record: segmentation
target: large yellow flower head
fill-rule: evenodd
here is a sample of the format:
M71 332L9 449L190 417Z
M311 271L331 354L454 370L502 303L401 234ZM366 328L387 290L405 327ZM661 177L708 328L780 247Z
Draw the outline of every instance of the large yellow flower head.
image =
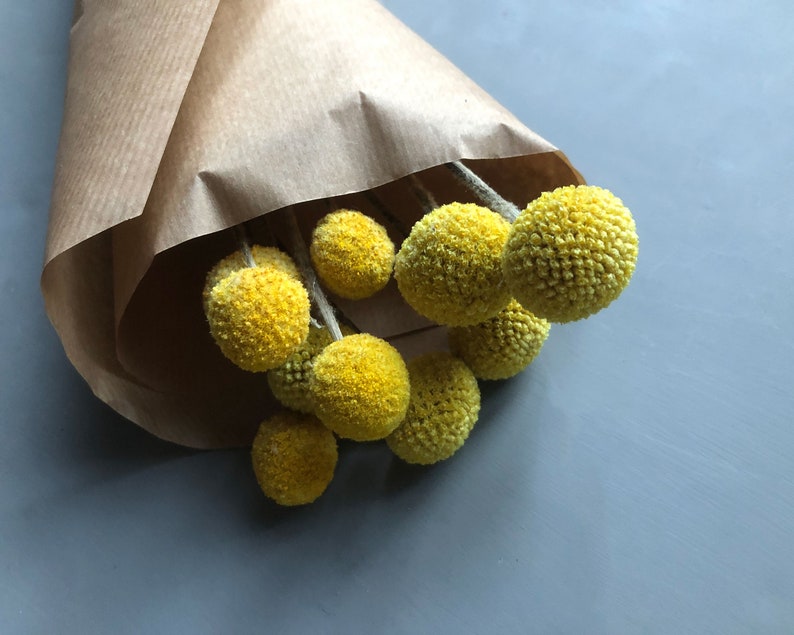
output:
M543 194L526 208L513 224L503 255L504 277L513 295L526 309L553 322L568 322L584 318L604 308L617 298L629 282L634 270L638 253L638 239L632 215L619 199L607 190L593 186L566 186Z
M547 338L551 324L546 320L535 316L513 299L510 304L494 317L474 326L450 328L448 332L450 348L454 354L462 359L477 378L492 380L509 378L521 372L535 359Z
M333 434L313 416L284 411L261 423L251 449L252 464L257 479L264 494L280 505L291 506L311 503L323 493L332 479L338 457L336 440Z
M395 248L384 227L361 212L350 210L339 210L325 216L314 229L310 249L311 260L318 275L325 286L339 296L350 299L362 299L370 296L384 287L390 279L394 261Z
M310 378L315 358L333 339L327 328L310 325L308 337L289 357L285 363L269 371L267 375L269 387L278 401L283 405L293 410L306 413L312 413L314 408L310 386ZM354 332L343 324L340 329L345 336Z
M416 223L398 252L395 263L395 276L401 293L405 299L417 312L438 323L453 326L476 324L493 316L506 306L511 296L502 278L501 256L510 228L509 223L491 210L472 204L451 203L435 209Z
M449 458L462 446L477 420L480 408L480 393L477 382L471 370L460 360L447 353L437 352L423 355L412 360L408 364L411 386L410 404L404 421L386 440L389 447L400 458L410 463L431 464Z
M273 267L243 268L229 275L214 286L210 294L207 310L207 316L212 336L225 356L242 369L254 372L262 372L283 364L289 356L307 337L310 318L310 305L308 295L302 284L286 273Z
M206 313L210 294L214 286L229 275L248 266L244 256L242 250L237 250L217 263L207 275L202 296L204 308ZM262 267L273 266L285 272L297 281L301 281L300 273L291 257L276 247L266 247L254 244L251 248L252 256L257 266Z
M315 359L311 379L311 387L316 415L329 428L341 437L359 441L382 439L395 429L405 416L410 394L409 376L406 366L398 351L385 341L363 332L329 344Z

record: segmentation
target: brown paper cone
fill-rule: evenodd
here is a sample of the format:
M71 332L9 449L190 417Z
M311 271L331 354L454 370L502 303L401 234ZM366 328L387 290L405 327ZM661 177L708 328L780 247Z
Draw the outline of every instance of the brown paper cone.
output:
M204 276L215 261L236 248L230 227L248 220L254 238L264 236L265 223L279 236L279 210L293 205L307 235L333 196L333 204L354 206L378 217L378 212L361 193L372 189L398 219L381 219L398 242L422 212L403 178L418 171L440 201L472 200L441 166L461 158L520 207L543 191L582 180L561 153L527 128L373 0L194 0L190 2L151 0L83 0L72 33L66 105L55 180L42 288L47 310L72 362L100 399L157 436L190 446L207 448L249 444L258 422L275 407L263 374L243 373L222 357L209 336L200 301ZM390 338L407 352L439 344L440 332L407 308L392 285L372 299L356 303L338 301L341 309L359 328Z

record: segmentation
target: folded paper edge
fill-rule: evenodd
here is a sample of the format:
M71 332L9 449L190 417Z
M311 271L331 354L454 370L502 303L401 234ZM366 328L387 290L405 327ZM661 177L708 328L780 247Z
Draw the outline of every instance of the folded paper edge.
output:
M93 11L86 7L84 0L76 0L70 40L67 85L52 190L43 268L63 252L119 223L141 214L188 85L220 0L205 0L185 4L184 12L174 17L193 37L186 37L178 55L174 50L179 39L163 37L159 41L143 40L136 49L130 45L134 35L123 30L116 40L109 40L119 29L103 29L101 9L95 4ZM159 68L174 78L168 91L146 91L145 82L135 75L120 87L120 77L101 66L104 58L113 54L132 57L144 50L150 58L140 61L141 73ZM92 172L92 164L104 165L115 161L125 166L116 179L102 184L104 192L80 190L87 171ZM155 113L165 121L155 138L145 134L143 123ZM135 114L122 119L123 127L114 116L127 98L136 100ZM166 8L148 13L143 10L135 12L128 30L139 24L133 20L157 20ZM92 219L106 212L101 206L118 203L120 211L103 223L95 225ZM144 138L151 151L143 158L137 152ZM102 128L103 121L109 135L94 134L94 130ZM85 29L94 37L83 36ZM130 185L133 175L137 181Z

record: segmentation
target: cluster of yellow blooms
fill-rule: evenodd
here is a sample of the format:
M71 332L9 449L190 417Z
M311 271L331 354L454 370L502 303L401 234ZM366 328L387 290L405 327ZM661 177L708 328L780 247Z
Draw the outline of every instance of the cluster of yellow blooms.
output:
M402 296L416 311L434 322L451 326L463 326L477 324L494 315L507 305L511 297L502 276L501 259L502 250L510 231L510 224L499 215L486 208L471 204L450 203L433 210L416 223L400 249L395 262L395 277Z
M363 213L352 210L340 210L325 216L315 228L310 247L312 264L323 283L329 290L344 298L356 300L368 297L385 287L391 277L395 254L395 248L384 227Z
M299 412L311 413L315 410L310 385L310 380L315 359L324 348L333 341L331 333L324 327L310 325L308 337L290 356L283 364L271 370L267 374L268 383L272 393L280 403L286 407ZM345 325L341 325L341 331L343 335L352 335L354 331Z
M442 352L431 352L412 359L408 365L410 380L410 400L408 410L402 423L386 439L389 448L399 457L409 463L422 464L432 464L450 457L463 445L478 418L480 406L480 392L475 376L465 363L448 353Z
M477 378L493 380L504 379L514 376L523 370L535 359L549 334L550 322L536 316L524 308L515 300L511 300L507 307L491 318L473 326L461 327L449 327L448 338L451 351L466 363Z
M513 296L526 308L554 322L564 323L585 318L604 308L617 298L629 282L634 270L638 253L638 240L632 215L619 199L607 190L593 186L567 186L543 194L529 205L513 224L504 252L503 261L504 277Z
M255 372L266 371L284 362L287 358L307 337L310 319L310 304L307 292L301 283L275 267L251 267L236 271L217 283L210 292L206 313L211 333L224 355L244 370Z
M430 352L405 363L399 352L383 339L342 327L343 338L335 340L328 328L311 325L309 296L292 258L274 247L254 246L247 255L240 250L218 263L207 276L203 302L211 333L225 357L247 371L265 372L273 394L287 409L262 422L251 449L254 471L264 494L280 505L302 505L316 500L331 482L337 460L336 437L360 441L384 440L395 455L408 463L431 464L449 458L462 446L477 420L480 408L479 380L506 379L522 371L535 359L548 335L551 322L568 322L586 317L609 305L627 285L636 264L638 241L631 213L609 191L589 186L569 186L545 193L527 206L512 224L486 207L455 202L437 208L417 222L397 252L384 227L358 211L340 210L323 217L314 230L309 251L311 262L325 288L348 300L366 298L384 288L393 273L403 298L415 311L448 328L449 352Z

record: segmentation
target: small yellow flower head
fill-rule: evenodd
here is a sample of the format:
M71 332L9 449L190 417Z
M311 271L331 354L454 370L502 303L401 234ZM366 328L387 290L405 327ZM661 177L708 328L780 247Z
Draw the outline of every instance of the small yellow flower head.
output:
M350 299L362 299L370 296L384 287L390 279L394 261L395 248L384 227L369 217L357 211L339 210L325 216L314 229L310 250L313 266L324 285L339 296Z
M262 422L253 443L251 453L254 472L264 494L280 505L289 506L301 505L313 502L325 491L333 476L338 456L336 439L333 434L313 416L284 411Z
M478 323L493 316L506 306L510 299L510 294L502 278L501 256L510 228L509 223L491 210L472 204L451 203L440 207L426 215L414 225L410 234L403 243L395 261L395 276L400 291L404 298L417 312L438 323L453 326L464 326Z
M311 414L314 410L309 381L315 358L333 339L327 328L310 325L307 339L292 353L284 364L269 371L267 375L269 387L278 401L283 405L293 410ZM344 335L353 334L352 330L342 324L341 330Z
M406 366L398 351L385 341L368 334L364 333L345 337L329 345L316 357L310 382L316 414L323 423L339 436L357 441L368 441L384 438L397 427L405 416L410 394L409 376Z
M243 268L231 274L215 285L210 294L207 315L211 333L224 355L242 369L254 372L262 372L283 364L289 356L307 337L310 317L308 295L302 284L279 269L266 267Z
M296 280L301 281L300 273L291 257L275 247L265 247L255 244L251 249L252 255L256 265L262 267L273 266L285 272ZM230 274L248 266L243 255L242 250L238 250L218 262L207 275L202 296L203 303L206 314L210 293L215 285Z
M465 327L449 328L449 342L452 353L461 358L471 370L477 378L492 380L509 378L524 370L536 357L548 336L550 324L547 320L537 317L525 309L516 300L511 300L510 304L496 316L477 325Z
M409 463L430 464L449 458L462 446L477 420L480 408L480 392L474 375L463 362L447 353L435 352L416 357L408 364L411 386L410 404L404 421L386 440L389 447L397 456Z
M553 322L568 322L585 318L604 308L617 298L629 282L635 268L638 252L638 239L632 215L619 199L607 190L593 186L566 186L543 194L526 208L514 223L503 254L504 277L515 298L528 310Z

